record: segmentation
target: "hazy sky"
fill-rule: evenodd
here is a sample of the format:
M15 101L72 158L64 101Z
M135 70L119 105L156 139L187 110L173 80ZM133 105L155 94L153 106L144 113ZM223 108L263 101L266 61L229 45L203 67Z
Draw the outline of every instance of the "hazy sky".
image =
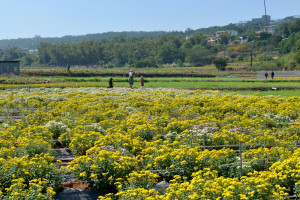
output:
M197 29L212 26L220 26L261 17L264 13L264 0L0 0L0 39L6 39L27 38L39 35L42 37L59 37L67 35L81 35L93 33L100 33L112 31L116 32L127 31L184 31L188 28ZM278 19L293 15L300 15L300 0L266 0L267 10L267 14L271 15L271 19Z

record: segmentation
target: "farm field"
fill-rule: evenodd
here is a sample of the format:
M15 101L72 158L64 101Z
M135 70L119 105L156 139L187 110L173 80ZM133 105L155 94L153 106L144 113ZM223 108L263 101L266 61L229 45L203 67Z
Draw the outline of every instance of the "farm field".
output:
M218 90L224 93L234 93L246 95L258 95L265 96L269 95L289 97L294 96L300 96L300 89L297 87L292 87L289 85L285 87L280 86L276 86L274 91L272 88L274 87L267 86L261 87L263 86L253 87L255 86L249 87L234 87L233 85L228 87L224 87L221 82L217 83L219 87L197 87L193 84L184 84L188 87L183 87L183 85L175 81L172 87L164 87L159 84L155 87L149 87L145 82L146 88L158 89L163 89L172 88L194 90L200 89L205 90ZM41 87L52 88L56 88L77 87L75 88L84 87L96 87L101 88L109 86L106 82L65 82L63 83L51 83L29 84L0 84L0 90L14 89L18 88L20 89L25 87L30 90L30 88L37 88ZM122 88L127 88L127 82L119 84L118 82L114 84L115 89ZM134 90L140 90L140 88L137 84L134 86ZM240 84L236 82L232 82L232 84Z
M300 90L277 90L259 91L240 91L238 90L234 91L226 90L222 90L222 93L231 93L245 95L254 95L267 96L271 95L276 96L289 97L296 96L300 97Z
M145 87L156 88L160 87L190 89L195 89L210 90L208 89L221 90L242 91L246 90L251 91L262 91L274 89L277 90L291 90L296 91L294 95L298 96L297 94L300 88L300 79L296 77L292 78L279 78L264 80L266 79L257 79L256 77L248 78L239 77L225 78L219 77L215 78L183 77L144 77L145 83ZM7 88L38 87L44 86L45 87L62 87L66 86L81 87L108 87L108 81L111 76L103 76L79 77L53 76L38 76L30 77L24 76L8 78L2 78L1 81L0 88ZM116 76L118 77L113 77L114 87L128 87L128 77L124 75L124 77ZM136 88L140 88L140 77L135 77L135 82L133 86ZM274 95L280 93L276 91Z
M0 134L0 199L19 199L23 196L33 199L51 199L60 192L67 179L67 174L71 173L73 177L90 188L97 191L106 189L112 192L106 196L100 196L99 199L200 199L282 199L288 197L294 197L300 193L299 145L300 121L300 97L288 97L232 94L217 91L189 90L182 90L167 88L148 88L141 90L118 87L112 89L100 87L56 87L34 87L29 89L9 88L0 92L1 115ZM74 157L63 167L53 151L58 148L69 149ZM156 184L163 180L170 185L166 190L153 189Z

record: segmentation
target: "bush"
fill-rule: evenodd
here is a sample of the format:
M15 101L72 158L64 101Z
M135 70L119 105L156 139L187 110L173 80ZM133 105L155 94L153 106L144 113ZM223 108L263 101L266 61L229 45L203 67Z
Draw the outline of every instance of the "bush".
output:
M261 61L270 61L274 60L273 57L264 55L260 55L262 56L259 56L258 60Z
M213 58L213 53L209 50L204 47L199 45L196 45L190 49L186 49L185 51L186 55L186 61L194 65L195 66L201 66L205 65L210 64Z
M260 62L262 63L257 63L253 65L253 68L259 70L280 70L282 69L281 65L275 62Z
M53 162L54 158L48 154L35 155L35 156L31 158L29 156L25 156L20 158L15 157L8 160L0 158L0 192L3 188L8 188L13 187L14 183L17 179L23 179L22 183L28 185L35 179L47 179L47 187L50 187L56 190L59 189L62 183L63 179L62 175L64 171L60 171L57 167Z
M219 72L219 70L220 70L224 71L227 65L227 60L223 58L217 58L213 60L213 64L215 65Z
M132 171L137 169L138 160L134 157L123 155L123 153L127 150L123 149L114 149L113 147L107 150L102 148L96 149L89 151L87 156L82 156L77 158L68 164L68 170L75 175L78 180L85 181L92 183L93 189L108 189L115 188L114 183L121 178L125 177L131 173Z
M244 57L243 56L239 56L238 59L238 61L243 61L244 59Z

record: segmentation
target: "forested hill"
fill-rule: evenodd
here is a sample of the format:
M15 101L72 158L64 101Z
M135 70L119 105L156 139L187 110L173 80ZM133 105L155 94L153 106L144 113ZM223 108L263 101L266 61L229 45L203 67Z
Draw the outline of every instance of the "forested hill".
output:
M16 46L20 48L35 49L39 43L43 42L47 42L52 44L56 44L67 43L75 44L81 41L86 41L93 40L91 41L106 40L110 40L121 41L127 38L133 37L138 38L154 38L165 35L187 36L191 34L200 33L211 35L215 34L216 31L229 30L234 30L238 32L241 36L251 33L249 32L257 31L262 29L264 25L262 24L248 23L243 26L238 26L235 24L231 24L224 26L214 26L207 28L202 28L194 30L187 28L185 32L179 31L173 31L169 32L165 31L155 31L147 32L143 31L121 32L111 32L92 34L73 36L70 35L62 37L44 37L36 36L32 38L24 38L5 40L0 40L0 49L4 49L9 46Z
M0 40L0 49L4 49L9 46L16 46L20 48L35 49L38 45L39 43L43 42L47 42L52 44L56 44L67 43L75 44L81 41L86 41L93 40L91 41L106 40L112 40L121 41L125 38L135 37L138 38L153 38L164 35L175 35L182 36L185 34L182 32L174 31L170 32L162 31L155 31L149 32L139 31L135 32L133 31L131 32L110 32L94 34L81 35L77 36L71 36L71 35L60 37L45 37L45 38L38 36L36 36L32 38L23 38L4 40Z

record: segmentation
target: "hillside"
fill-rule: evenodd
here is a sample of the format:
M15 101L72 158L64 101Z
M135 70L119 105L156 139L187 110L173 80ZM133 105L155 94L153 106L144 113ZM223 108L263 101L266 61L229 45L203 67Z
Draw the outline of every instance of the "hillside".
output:
M142 31L120 32L110 32L91 34L81 35L75 36L69 35L61 37L44 37L36 36L32 38L23 38L4 40L0 40L0 49L4 49L9 46L16 46L22 49L35 49L39 43L43 42L47 42L52 44L56 44L67 43L76 44L82 41L88 41L93 40L91 41L106 40L115 40L119 41L123 38L155 38L161 36L168 35L185 36L196 33L201 33L211 35L215 34L216 31L229 30L235 30L241 35L254 31L258 31L263 28L263 24L258 24L250 23L243 26L238 26L234 24L230 24L225 26L213 26L206 28L201 28L194 30L188 28L185 32L179 31L173 31L169 32L165 31L154 31L148 32Z
M86 41L93 40L91 41L106 40L122 40L122 38L128 38L132 37L143 38L150 37L148 38L153 38L164 35L184 35L184 33L175 31L171 32L161 31L156 31L148 32L140 31L136 32L132 31L133 32L111 32L91 34L81 35L77 36L73 36L69 35L61 37L45 37L45 38L38 36L36 36L32 38L23 38L4 40L0 40L0 49L4 49L9 46L16 46L20 48L31 49L35 49L39 43L43 42L47 42L52 44L56 44L67 43L75 44L81 41Z

